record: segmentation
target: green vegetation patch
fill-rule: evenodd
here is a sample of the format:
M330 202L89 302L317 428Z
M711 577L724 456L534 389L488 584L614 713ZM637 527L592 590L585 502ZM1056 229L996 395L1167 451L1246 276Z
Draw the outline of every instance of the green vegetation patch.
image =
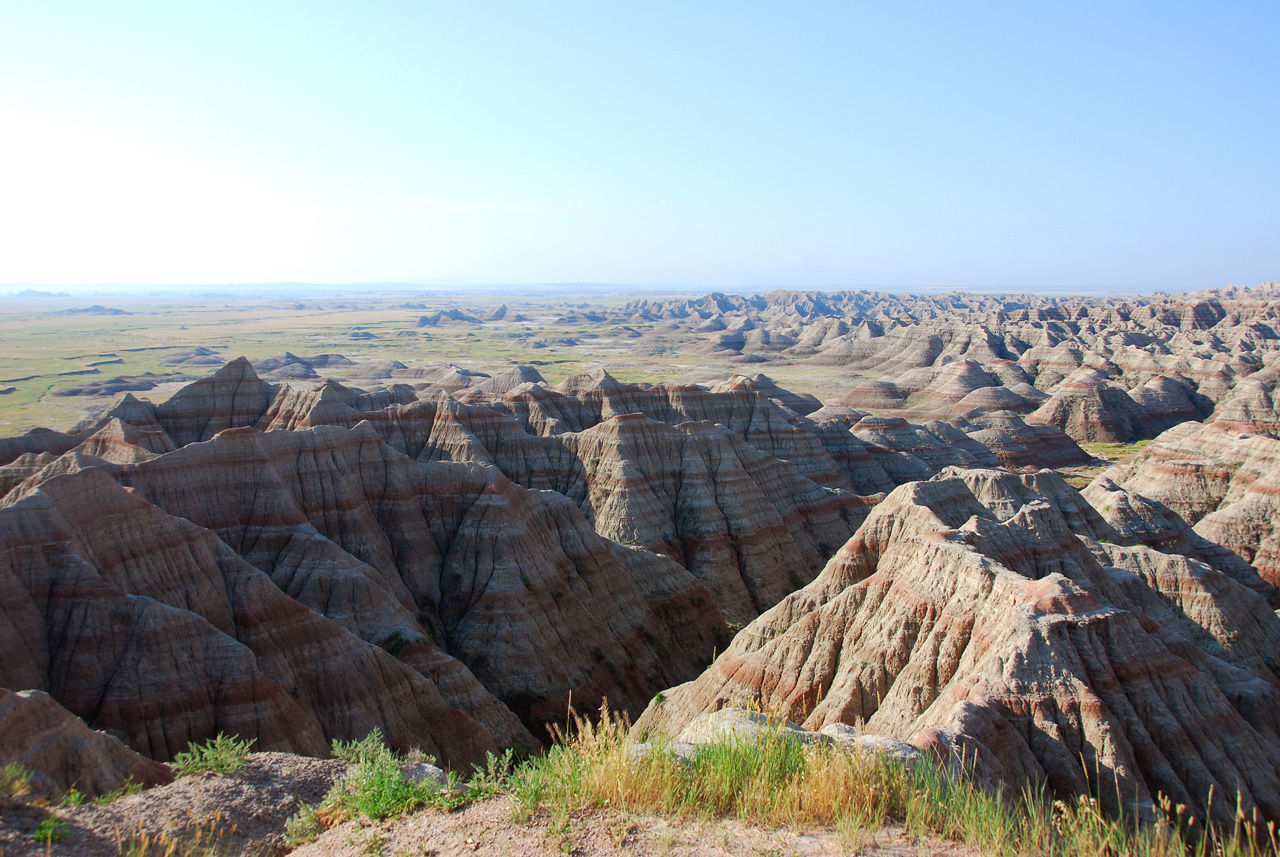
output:
M424 807L447 811L456 810L471 802L493 796L506 785L514 765L512 750L500 756L488 753L486 767L476 766L468 782L464 784L456 771L450 772L443 785L431 777L416 781L405 775L404 767L422 762L433 763L429 758L416 755L402 756L386 746L381 730L375 729L361 741L333 741L333 755L354 767L346 777L338 781L317 806L304 805L286 824L286 840L293 848L312 841L324 831L347 821L362 823L394 820Z
M234 774L243 767L254 740L239 740L235 737L220 733L204 744L190 743L188 751L178 753L174 758L173 767L178 776L187 776L204 773L226 776Z
M1151 443L1151 439L1144 439L1129 443L1095 443L1086 445L1085 449L1090 455L1111 460L1117 460L1137 453Z

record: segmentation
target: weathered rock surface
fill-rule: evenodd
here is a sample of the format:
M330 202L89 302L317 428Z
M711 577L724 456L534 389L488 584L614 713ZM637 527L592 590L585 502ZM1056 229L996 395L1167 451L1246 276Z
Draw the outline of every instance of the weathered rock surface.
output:
M815 731L836 723L865 725L865 730L936 752L958 752L975 761L980 776L1009 786L1042 781L1059 794L1102 793L1104 804L1121 801L1139 810L1159 792L1187 805L1205 806L1210 785L1241 794L1242 806L1280 818L1280 679L1280 621L1257 591L1193 558L1096 542L1112 528L1058 476L1048 473L1020 475L969 469L898 487L870 516L813 583L789 596L750 625L699 679L667 691L636 723L636 733L676 735L701 713L729 704L763 708ZM1214 813L1227 821L1236 808L1222 805Z
M222 729L257 739L259 747L323 755L330 739L360 737L377 725L397 747L421 746L451 764L474 760L500 745L536 746L526 727L563 715L570 690L582 704L606 696L618 707L638 706L674 676L694 674L727 633L710 592L683 568L648 551L629 550L596 535L576 505L558 493L525 491L486 465L415 461L388 446L371 422L265 433L241 426L157 455L128 441L155 441L156 430L142 430L113 417L91 435L84 448L111 455L113 462L79 450L59 458L34 456L0 510L0 569L9 576L1 684L47 689L69 709L160 760ZM395 396L355 401L335 385L325 385L305 411L403 408ZM248 423L253 410L228 403L227 384L264 392L243 369L196 390ZM169 424L190 439L232 419L184 405L173 412L200 415ZM286 390L252 400L274 419L299 413L297 396Z
M1273 583L1280 582L1280 442L1270 435L1242 433L1238 414L1226 422L1185 423L1163 433L1134 457L1105 471L1097 480L1106 480L1143 499L1167 507L1193 527L1196 534L1231 551L1253 565L1264 578Z
M33 792L56 801L73 788L89 799L119 789L131 780L145 787L171 782L173 777L167 766L144 757L132 750L112 735L92 729L43 691L29 690L14 692L0 687L0 758L7 764L18 764L31 775Z

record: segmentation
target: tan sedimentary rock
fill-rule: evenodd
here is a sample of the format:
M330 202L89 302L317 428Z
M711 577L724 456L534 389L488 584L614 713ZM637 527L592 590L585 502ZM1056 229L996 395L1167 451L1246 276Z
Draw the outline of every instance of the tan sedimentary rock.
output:
M1265 435L1241 433L1235 420L1221 424L1215 421L1207 424L1185 423L1163 433L1137 455L1107 470L1100 476L1136 495L1167 507L1188 523L1199 536L1228 549L1252 564L1267 581L1280 582L1280 468L1280 440Z
M951 424L987 450L1002 466L1016 469L1028 467L1062 467L1087 463L1091 459L1072 437L1057 428L1028 421L1008 410L970 412L952 420ZM981 465L987 462L980 456L974 455Z
M412 654L412 645L436 638L499 698L521 704L537 697L525 719L561 715L571 688L579 701L606 695L621 708L642 703L670 669L655 656L658 643L704 652L724 627L705 589L686 573L683 582L691 601L701 595L706 603L686 608L700 618L682 620L698 633L676 641L650 609L608 542L596 535L574 505L561 495L524 491L492 469L475 465L414 462L386 446L368 423L350 430L327 426L305 431L262 433L247 429L225 432L208 445L188 447L127 470L119 478L161 508L210 529L251 564L267 572L282 591L341 623L358 636Z
M785 599L742 631L705 674L653 701L635 727L638 733L677 735L695 716L724 705L757 706L813 730L843 722L935 752L964 754L982 778L1014 788L1041 781L1058 794L1100 793L1105 806L1141 810L1158 792L1188 805L1205 806L1210 786L1241 795L1242 807L1280 818L1280 679L1274 671L1280 649L1280 622L1258 593L1192 558L1095 542L1109 526L1056 475L957 470L895 489L812 583ZM1236 808L1223 802L1213 810L1220 820L1230 820Z
M208 440L223 429L255 425L268 408L277 388L257 377L247 359L239 358L229 363L212 376L185 387L155 409L155 417L176 446Z
M801 477L780 461L765 455L722 427L704 422L689 422L672 427L636 413L612 418L584 432L563 435L561 439L583 465L581 484L566 485L561 491L571 497L583 495L582 504L598 532L616 541L644 546L680 562L708 586L729 621L745 622L814 576L860 522L873 502L848 492L833 492Z
M167 766L137 754L112 735L92 729L44 692L36 690L11 691L0 687L0 756L6 764L17 764L32 775L32 787L35 793L56 801L73 788L85 797L92 798L119 789L130 780L146 787L172 782L173 777Z
M1056 388L1051 398L1028 416L1027 420L1057 427L1079 442L1096 443L1121 443L1130 441L1137 436L1134 423L1137 418L1137 405L1125 390L1109 383L1103 374L1094 368L1085 368L1078 371Z
M220 731L255 739L260 748L324 755L330 739L360 737L376 726L398 747L421 746L445 759L464 764L499 746L492 735L460 710L450 707L421 675L289 597L209 531L169 515L124 488L98 467L49 479L28 496L0 512L0 556L17 609L7 612L11 632L29 643L6 651L3 682L46 689L67 708L152 758L164 759ZM512 721L504 735L508 739L519 737L520 727Z
M1259 378L1246 377L1240 380L1232 391L1219 402L1211 420L1221 428L1251 434L1258 434L1280 438L1280 415L1277 411L1272 387Z

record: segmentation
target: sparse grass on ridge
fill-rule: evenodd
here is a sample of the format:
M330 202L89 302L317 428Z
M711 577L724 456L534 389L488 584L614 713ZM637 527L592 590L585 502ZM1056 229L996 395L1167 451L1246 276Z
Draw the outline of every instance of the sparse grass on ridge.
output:
M573 814L603 809L682 817L730 817L765 827L833 827L852 852L875 830L889 823L902 825L910 834L939 836L999 857L1036 857L1058 855L1161 857L1259 857L1279 851L1275 826L1240 817L1235 831L1198 836L1204 824L1184 808L1162 805L1154 825L1107 817L1094 800L1083 798L1073 805L1029 793L1010 800L967 779L953 777L929 762L910 766L884 758L823 745L805 745L779 731L758 740L731 739L697 748L691 759L681 760L671 748L652 744L648 753L636 753L626 721L605 711L598 724L574 714L571 731L543 756L529 760L516 769L507 783L519 821L545 809L552 817L551 829L566 827Z
M225 844L226 840L234 831L234 826L228 826L219 811L210 816L173 831L152 832L140 821L135 829L126 834L116 830L116 847L118 857L225 857L230 853Z

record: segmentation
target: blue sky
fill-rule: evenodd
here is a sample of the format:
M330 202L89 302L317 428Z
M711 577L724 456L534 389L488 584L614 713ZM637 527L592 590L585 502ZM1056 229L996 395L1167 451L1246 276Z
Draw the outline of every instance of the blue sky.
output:
M582 281L725 287L780 285L967 286L1134 291L1199 288L1280 279L1280 9L1277 3L559 3L133 3L11 2L0 4L0 283L200 283L272 281L520 283Z

